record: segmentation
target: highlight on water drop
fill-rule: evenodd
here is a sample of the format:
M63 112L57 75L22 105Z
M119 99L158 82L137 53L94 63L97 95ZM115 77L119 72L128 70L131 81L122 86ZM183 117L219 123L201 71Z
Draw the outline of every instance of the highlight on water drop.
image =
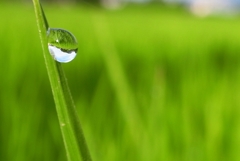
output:
M76 56L78 48L78 44L76 39L73 34L66 30L57 28L49 28L47 32L48 44L48 48L50 53L56 61L63 63L67 63L73 60Z

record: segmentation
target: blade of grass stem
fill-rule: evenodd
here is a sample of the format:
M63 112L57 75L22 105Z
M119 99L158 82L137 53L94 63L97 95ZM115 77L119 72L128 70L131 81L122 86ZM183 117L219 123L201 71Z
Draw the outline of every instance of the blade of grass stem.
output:
M46 33L48 26L47 20L45 16L41 6L38 0L33 0L37 23L41 41L43 52L44 57L52 90L58 116L61 130L66 151L67 155L68 161L81 161L79 160L87 161L91 161L91 158L80 123L76 109L73 102L67 82L66 78L63 71L61 64L55 61L48 52L47 45L47 40Z

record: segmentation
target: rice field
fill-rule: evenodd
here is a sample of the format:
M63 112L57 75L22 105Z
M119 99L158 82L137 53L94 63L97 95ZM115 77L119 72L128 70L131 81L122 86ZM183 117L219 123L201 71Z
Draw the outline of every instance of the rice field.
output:
M67 29L75 35L79 42L78 56L71 62L63 65L77 110L79 115L91 154L94 161L212 161L217 160L238 161L240 157L240 49L239 37L240 17L209 17L204 19L195 17L183 9L156 5L133 5L125 6L116 10L110 10L84 5L43 4L50 27ZM0 4L0 13L1 17L0 28L0 119L0 160L11 161L66 161L66 156L50 86L39 40L33 7L31 3L19 4Z

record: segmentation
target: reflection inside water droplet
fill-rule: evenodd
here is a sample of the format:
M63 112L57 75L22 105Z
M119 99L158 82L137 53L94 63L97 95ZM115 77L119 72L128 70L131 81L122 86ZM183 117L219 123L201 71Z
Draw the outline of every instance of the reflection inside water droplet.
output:
M65 63L69 62L74 59L76 55L76 51L74 50L64 51L61 49L54 46L49 45L48 47L49 49L50 54L53 56L56 61L60 62Z
M75 57L77 53L78 46L76 38L68 31L64 30L65 29L49 28L47 32L48 42L48 46L50 54L52 55L55 60L62 63L66 63L72 61Z

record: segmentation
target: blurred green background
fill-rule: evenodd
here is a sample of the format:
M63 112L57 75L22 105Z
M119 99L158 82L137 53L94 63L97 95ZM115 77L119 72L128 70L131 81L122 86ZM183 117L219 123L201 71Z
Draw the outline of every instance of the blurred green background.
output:
M141 5L126 5L115 10L109 10L89 5L77 4L44 4L43 5L50 26L69 30L77 37L79 44L78 55L71 63L63 64L88 144L94 161L206 161L221 160L236 161L240 160L240 50L239 37L240 17L220 17L212 16L205 18L197 18L184 9L155 4ZM22 3L0 3L0 10L1 19L0 24L0 155L0 160L7 161L66 161L66 157L50 87L41 47L32 2Z

